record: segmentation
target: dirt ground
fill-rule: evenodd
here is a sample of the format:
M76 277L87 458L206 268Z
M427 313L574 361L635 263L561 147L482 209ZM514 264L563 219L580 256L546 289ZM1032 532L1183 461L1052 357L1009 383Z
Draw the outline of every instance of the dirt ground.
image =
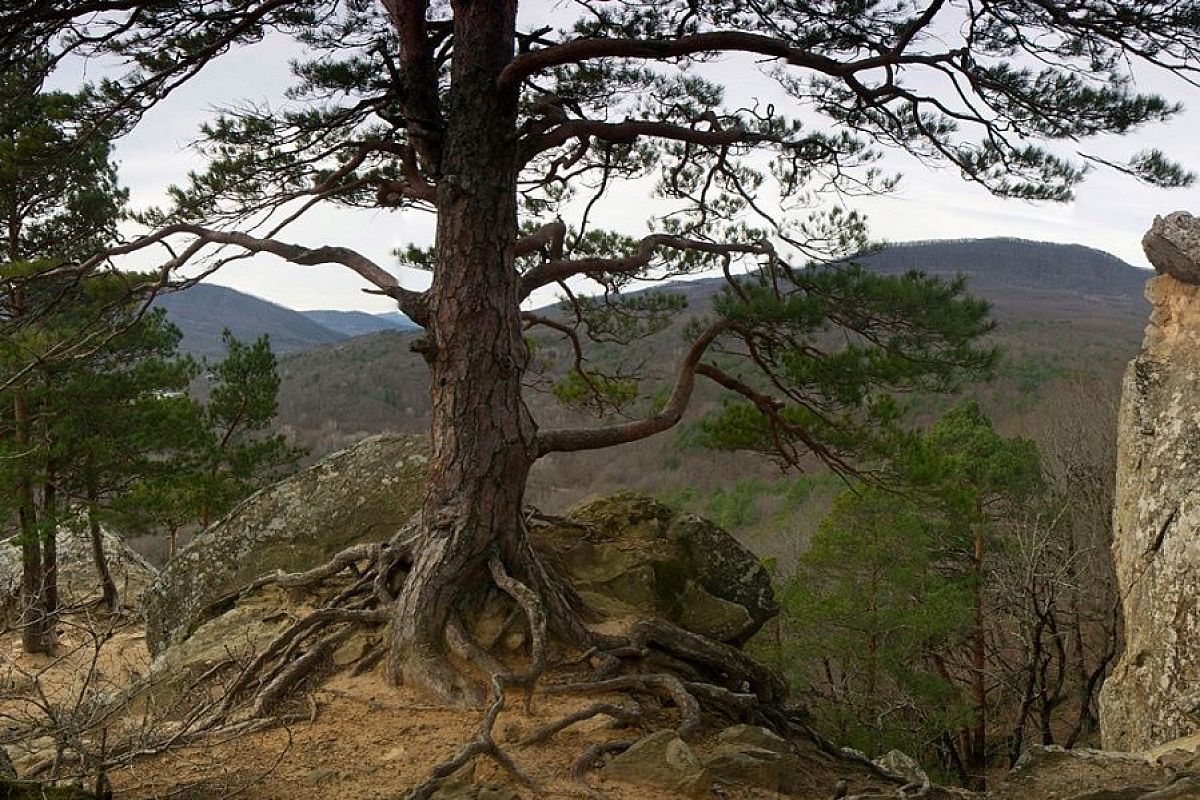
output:
M249 800L301 800L305 798L345 798L349 800L397 800L426 778L432 766L454 755L475 733L483 712L426 705L409 690L388 686L380 667L356 677L345 671L333 675L309 695L294 702L310 718L287 726L229 738L217 737L162 753L138 757L109 772L115 796L123 800L215 800L222 797ZM53 658L24 656L14 633L0 636L0 680L5 689L0 701L0 721L7 731L6 746L21 773L46 764L55 749L48 736L21 736L36 723L46 725L48 710L67 720L74 708L76 721L88 719L88 699L97 693L114 692L145 673L149 662L141 626L130 619L114 625L101 617L68 618L60 628L59 654ZM642 695L636 698L644 715L638 731L614 728L604 716L573 725L548 742L517 750L513 744L537 727L601 699L628 705L635 699L624 695L578 697L536 694L528 714L514 692L495 726L494 737L540 785L544 797L585 797L587 792L570 777L570 764L587 746L603 740L641 735L677 725L676 711ZM807 771L812 800L830 799L845 767L806 742L799 745L812 769ZM492 761L481 757L461 777L464 782L511 787L523 798L535 797ZM606 782L592 771L591 784L612 800L648 800L673 796L659 789ZM706 796L722 798L773 798L782 796L762 789L715 787ZM722 723L711 720L690 743L701 758L711 748ZM141 725L145 709L126 708L126 719L103 718L99 726ZM545 676L547 682L565 682L582 676L564 673ZM869 783L852 777L852 787Z

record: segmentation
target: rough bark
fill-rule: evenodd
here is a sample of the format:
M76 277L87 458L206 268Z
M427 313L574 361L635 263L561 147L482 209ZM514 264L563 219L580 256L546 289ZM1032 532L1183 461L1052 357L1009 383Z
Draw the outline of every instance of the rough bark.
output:
M497 554L523 583L532 583L529 564L519 564L518 556L528 551L521 516L524 485L536 453L536 426L521 397L521 378L529 358L522 334L513 251L517 233L515 100L496 91L496 78L513 55L516 6L509 2L455 3L453 75L447 130L440 159L443 175L439 186L435 273L429 294L428 357L431 373L431 456L428 493L423 506L423 541L394 608L389 673L392 680L421 688L444 700L475 703L483 699L480 690L448 663L445 636L452 617L470 590L489 580L487 561Z

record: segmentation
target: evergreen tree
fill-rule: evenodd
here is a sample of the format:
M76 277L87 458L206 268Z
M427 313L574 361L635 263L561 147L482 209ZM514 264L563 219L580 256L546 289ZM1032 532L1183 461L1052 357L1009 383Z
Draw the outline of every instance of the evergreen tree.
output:
M36 325L64 304L77 286L77 277L58 272L102 250L113 237L126 194L118 187L106 129L89 128L81 123L89 95L40 90L51 60L45 52L34 50L0 69L0 215L5 233L0 258L0 388L6 409L0 421L9 442L4 492L12 496L22 557L22 642L27 652L45 652L51 647L51 597L47 592L47 565L53 577L54 551L54 521L39 519L38 498L53 512L56 507L52 463L34 456L44 448L34 433L40 410L32 403L38 365L70 357L94 345L106 328L105 316L80 316L80 336L69 340L44 335Z
M947 530L943 521L925 512L909 498L875 488L861 487L838 496L829 515L822 521L785 592L784 609L796 637L787 652L801 691L813 695L812 709L819 717L822 729L837 734L835 739L876 756L893 749L923 755L970 719L971 710L955 683L937 668L940 655L960 650L969 635L971 620L971 580L960 571L945 569Z
M528 543L522 513L525 481L535 460L551 454L609 447L661 433L679 423L699 376L739 399L728 416L745 430L732 444L769 445L787 462L811 451L841 468L892 435L895 393L951 384L991 363L971 342L986 326L981 309L952 286L917 276L887 281L806 269L810 259L839 259L864 244L861 218L819 207L836 192L887 191L895 182L875 165L877 146L902 148L923 161L945 164L999 196L1066 201L1095 159L1069 150L1081 139L1104 133L1127 134L1177 114L1178 104L1132 88L1131 59L1185 74L1200 69L1200 12L1193 3L1117 0L1065 8L1045 2L744 2L737 0L666 0L655 5L581 0L578 15L547 26L518 18L517 0L430 2L426 0L244 0L71 3L19 0L0 10L0 44L54 43L74 54L118 54L131 72L105 83L97 94L127 124L224 53L269 35L291 36L311 52L295 66L297 81L285 109L239 108L205 127L203 144L214 162L174 193L172 206L142 218L158 229L116 251L125 253L177 240L175 267L224 245L274 255L303 267L335 263L354 271L425 329L432 390L430 487L422 513L422 546L393 607L390 678L445 699L478 699L479 686L448 658L446 633L459 609L486 588L481 576L507 574L543 601L548 630L583 650L597 643L577 613L578 598L542 567ZM595 388L601 410L628 393L624 384L598 379L584 352L587 337L626 342L662 317L621 292L636 278L659 277L723 268L734 286L715 316L693 328L666 400L641 419L593 428L540 431L521 394L530 363L526 328L544 326L571 340L578 382ZM382 209L414 206L437 214L435 247L404 250L404 261L433 271L428 291L408 289L385 268L340 243L287 241L286 226L321 202ZM792 107L735 98L691 66L731 53L759 63ZM643 231L603 231L594 226L596 204L645 178L655 181L664 212ZM1157 185L1185 185L1192 177L1155 151L1142 151L1115 165ZM521 303L542 288L558 286L568 297L566 320L524 312ZM590 280L604 301L581 302L577 287ZM726 352L739 368L722 368L716 353ZM885 430L860 436L861 425Z
M981 787L990 756L988 726L995 677L988 666L990 621L987 591L1011 521L1037 505L1042 484L1039 456L1032 441L1000 436L973 400L950 409L922 435L898 446L889 469L902 480L888 491L864 487L842 495L814 537L787 598L803 643L798 653L809 661L806 671L825 692L826 711L847 736L877 750L901 744L910 750L936 748L966 783Z
M47 444L46 459L55 465L53 484L62 498L82 510L89 533L104 607L113 612L119 609L119 594L110 574L101 531L102 522L109 521L122 528L130 527L130 515L142 513L128 502L133 488L151 478L181 473L181 457L185 459L189 443L200 441L203 418L199 407L186 393L198 369L192 358L178 355L179 330L166 321L164 310L154 309L134 320L116 321L122 330L95 353L45 370L47 397L41 408L41 430ZM126 313L140 313L136 307Z
M223 514L244 497L293 470L305 451L289 445L284 435L267 432L278 411L279 378L276 357L265 334L250 344L239 341L227 328L221 335L227 351L225 358L212 367L208 377L213 381L203 413L207 429L207 438L201 460L205 465L196 478L200 486L201 522L206 527L213 518Z

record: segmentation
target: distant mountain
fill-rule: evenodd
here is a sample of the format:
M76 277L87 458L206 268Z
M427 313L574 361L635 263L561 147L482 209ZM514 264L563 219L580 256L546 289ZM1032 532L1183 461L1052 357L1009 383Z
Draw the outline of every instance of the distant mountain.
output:
M326 328L346 336L351 337L391 330L411 330L417 327L409 318L398 312L392 312L381 314L373 314L357 311L320 310L301 311L304 316Z
M270 336L272 347L279 354L293 353L344 339L345 335L315 322L302 313L227 287L210 284L199 284L184 290L163 295L155 300L155 305L166 308L169 319L179 327L183 334L181 349L197 357L220 358L225 354L221 339L222 329L229 328L238 339L251 340L265 333Z
M1088 247L1003 239L902 243L854 259L870 269L889 274L915 269L938 275L964 274L970 293L991 301L998 327L990 339L1009 353L992 391L992 405L1016 413L1044 385L1058 378L1077 373L1115 374L1137 350L1149 309L1142 290L1151 273ZM281 365L281 422L318 451L342 446L360 435L386 430L423 431L428 425L428 371L421 358L410 350L413 332L389 331L313 348L286 358ZM678 359L681 341L679 323L635 345L635 360L670 375ZM690 316L704 314L725 280L706 278L659 287L687 296ZM570 423L547 397L533 392L529 399L543 425ZM571 354L555 334L543 336L540 357L565 365Z
M415 330L420 327L414 323L405 315L397 311L398 312L387 312L373 315L391 323L395 328L407 330Z
M1108 253L1081 245L1049 243L1007 238L925 241L892 244L878 252L853 259L875 271L893 274L915 269L931 274L948 275L959 273L966 275L971 292L990 300L999 307L1013 306L1027 313L1039 305L1039 299L1053 299L1056 309L1061 310L1060 302L1069 302L1073 308L1106 305L1117 307L1134 306L1140 312L1148 307L1143 295L1145 283L1154 273L1137 268Z

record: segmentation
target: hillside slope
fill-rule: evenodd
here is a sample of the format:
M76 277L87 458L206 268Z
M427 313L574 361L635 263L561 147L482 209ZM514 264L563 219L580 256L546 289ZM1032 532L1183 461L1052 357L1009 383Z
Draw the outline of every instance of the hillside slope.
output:
M374 314L358 311L320 310L309 310L301 312L305 317L330 330L349 337L394 330L412 330L418 327L403 315L396 312L388 314Z
M299 312L227 287L211 284L198 284L185 290L162 295L155 300L155 305L166 309L169 319L178 326L183 334L181 349L197 357L222 358L225 349L221 341L222 330L228 327L239 339L252 340L263 334L269 334L274 351L281 354L292 353L341 340L344 335L321 325Z
M992 338L1011 352L1001 372L1001 389L1028 390L1044 380L1070 370L1101 371L1119 369L1136 349L1149 307L1141 293L1149 272L1133 267L1104 252L1076 245L1061 245L1004 239L912 243L897 246L857 259L870 269L889 274L918 268L932 274L967 276L969 291L992 302L998 326ZM423 361L408 349L416 334L390 331L317 347L284 360L282 365L281 420L320 452L361 435L385 430L422 431L428 426L427 375ZM639 358L666 374L673 367L681 342L677 325L640 344ZM711 278L677 283L663 287L687 296L691 314L703 314L724 280ZM548 398L535 395L531 398L543 424L561 424L569 420ZM559 356L564 349L550 336L542 355Z

